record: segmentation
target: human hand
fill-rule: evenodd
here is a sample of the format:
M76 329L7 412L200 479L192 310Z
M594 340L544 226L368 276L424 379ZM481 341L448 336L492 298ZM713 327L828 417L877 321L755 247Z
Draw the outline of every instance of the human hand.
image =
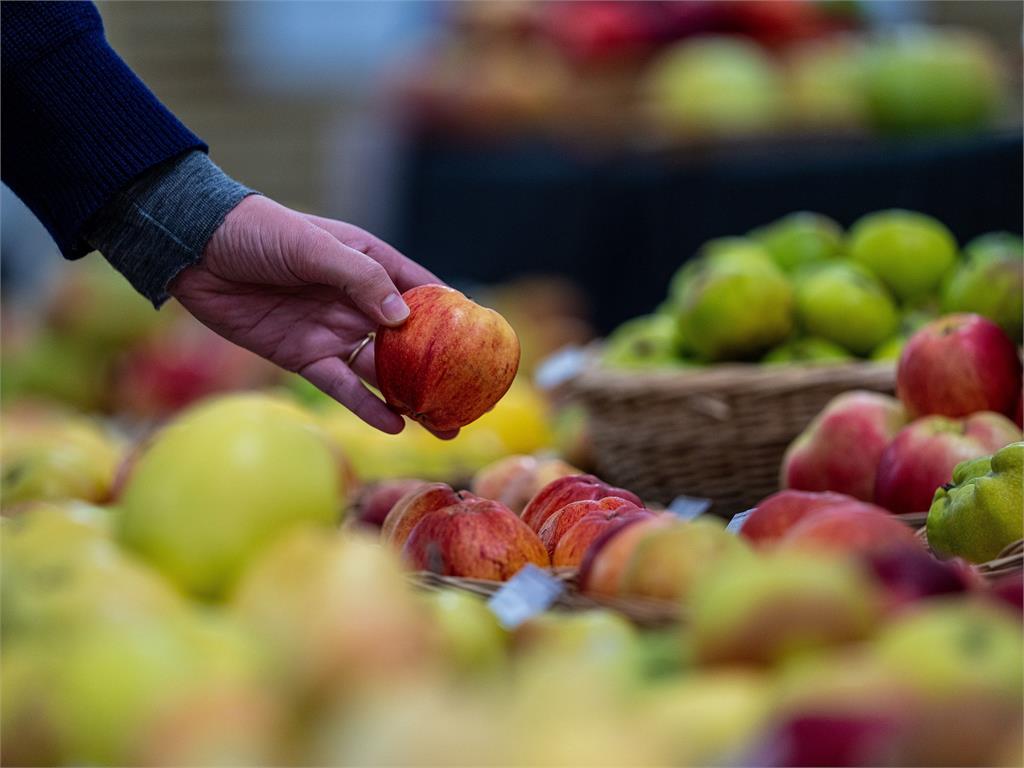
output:
M417 285L440 282L434 275L376 237L351 224L295 212L261 196L249 196L230 212L206 246L200 262L183 270L172 282L168 291L195 317L223 337L301 376L354 412L370 425L389 433L399 433L405 421L369 391L360 379L376 386L373 342L364 347L349 366L346 362L366 338L381 325L399 326L410 312L399 294ZM453 437L457 432L437 434L443 438Z

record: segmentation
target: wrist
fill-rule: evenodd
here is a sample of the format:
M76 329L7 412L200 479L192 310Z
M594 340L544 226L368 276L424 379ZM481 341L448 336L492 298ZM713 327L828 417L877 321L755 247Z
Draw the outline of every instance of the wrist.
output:
M205 248L228 214L246 197L255 193L227 176L202 152L192 151L151 170L123 191L101 212L87 232L86 240L97 250L145 296L158 307L170 297L170 288L181 272L200 260Z

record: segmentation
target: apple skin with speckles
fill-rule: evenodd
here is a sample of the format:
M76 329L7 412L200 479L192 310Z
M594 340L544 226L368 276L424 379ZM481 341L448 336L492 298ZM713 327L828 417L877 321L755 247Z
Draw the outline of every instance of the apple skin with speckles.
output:
M474 498L430 512L422 517L412 530L402 550L402 556L411 568L449 576L505 581L513 576L528 563L547 568L550 562L547 552L536 534L513 512L498 502Z
M518 370L520 355L519 340L509 323L498 313L477 304L458 291L442 285L422 285L407 291L402 295L411 312L402 326L379 329L375 343L375 361L378 383L385 400L393 410L418 422L434 432L452 432L474 421L492 408L509 389Z

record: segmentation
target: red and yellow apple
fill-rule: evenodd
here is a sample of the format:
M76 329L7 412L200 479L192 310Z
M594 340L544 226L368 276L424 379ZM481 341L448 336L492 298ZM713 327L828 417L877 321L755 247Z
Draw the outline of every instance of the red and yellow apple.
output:
M393 505L382 524L381 541L400 551L412 530L426 514L461 502L474 496L464 491L456 491L446 484L439 483L425 483L410 491Z
M951 419L937 414L919 419L903 429L886 449L879 463L876 485L876 503L896 513L922 512L929 509L936 489L951 481L954 467L960 462L994 453L1008 444L1022 439L1022 433L1010 419L997 413L980 412L963 419Z
M411 478L398 478L389 480L384 480L365 487L359 494L354 504L352 519L366 527L375 528L381 528L390 511L402 498L426 484L425 481Z
M625 518L618 520L594 540L586 552L580 566L578 580L582 592L616 597L620 592L620 586L623 574L636 547L652 531L678 524L680 519L668 512L647 519Z
M552 556L561 539L579 522L585 517L593 513L599 514L608 519L614 519L614 515L608 514L622 507L639 509L635 504L619 497L610 496L599 500L586 500L570 503L549 517L541 528L539 534L541 540L545 547Z
M1012 416L1020 394L1021 362L1015 345L1000 327L988 319L972 314L954 314L937 319L917 331L908 341L900 357L897 373L897 392L912 415L938 414L951 417L963 417L979 411L992 411Z
M804 519L829 506L848 501L854 501L854 497L832 492L816 492L793 490L783 490L765 498L754 508L742 525L739 534L757 546L772 544L782 537L794 526Z
M379 329L375 343L376 372L381 392L391 408L437 432L456 430L474 421L493 407L510 387L518 369L520 350L515 332L500 314L476 304L456 290L440 285L423 285L404 292L403 297L410 310L409 318L400 327Z
M478 496L500 502L519 515L528 502L539 490L552 481L564 476L579 474L579 470L558 458L539 458L527 455L513 455L501 459L481 469L472 479L471 490Z
M412 529L402 550L403 556L410 567L443 575L503 581L513 576L528 562L544 568L550 565L549 557L535 532L505 506L493 501L476 498L425 513Z
M592 475L583 474L561 477L551 482L538 491L523 510L522 518L534 531L539 532L548 518L568 504L577 501L596 500L608 497L619 497L642 507L644 503L630 491L612 486Z
M878 463L887 445L907 421L901 404L893 398L875 392L851 391L834 398L790 446L783 459L780 482L782 487L808 491L833 491L846 494L865 501L873 501Z
M590 545L606 530L611 526L618 525L620 521L634 519L641 520L651 518L653 514L628 502L624 503L611 509L600 509L587 512L557 539L552 552L552 565L559 567L576 567L580 565ZM577 504L593 504L596 502L580 502Z
M675 600L686 597L697 579L711 568L724 567L723 563L733 558L741 557L750 551L744 541L728 532L720 522L709 519L698 519L690 521L680 521L673 525L649 531L638 540L627 560L619 582L619 595Z

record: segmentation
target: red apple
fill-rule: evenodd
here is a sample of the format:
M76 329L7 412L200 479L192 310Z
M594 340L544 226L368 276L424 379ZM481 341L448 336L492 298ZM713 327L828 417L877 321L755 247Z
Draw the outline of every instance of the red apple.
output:
M587 593L614 596L618 595L620 582L636 547L651 531L680 523L680 519L668 512L644 519L635 516L618 519L595 538L585 553L579 569L578 582L581 591Z
M536 534L517 516L506 507L494 501L471 498L461 503L426 513L413 528L402 550L403 556L412 568L429 571L443 575L504 581L516 574L527 562L546 568L550 563L548 555Z
M516 455L503 458L483 468L472 478L471 489L477 496L497 501L504 504L519 514L534 495L548 483L560 477L579 473L578 469L558 458L539 459L533 456Z
M923 543L910 528L886 510L871 504L856 501L842 503L820 510L792 528L779 542L781 548L820 552L855 553L869 552L907 546L923 547Z
M611 496L622 498L642 507L644 503L630 491L612 486L591 475L582 474L559 478L540 489L527 505L522 514L523 520L535 531L539 532L548 518L567 504L577 501L596 500Z
M972 568L963 560L940 561L919 546L904 546L861 553L860 560L872 577L884 588L888 611L900 610L912 603L923 599L961 593L973 589L977 584L978 578Z
M1024 429L1024 387L1023 385L1018 394L1017 403L1014 416L1014 420L1018 427Z
M999 604L1007 606L1018 613L1024 618L1024 575L1018 572L1004 576L992 584L985 595Z
M1008 415L1013 413L1020 395L1021 363L1015 345L1000 327L988 319L972 314L954 314L937 319L920 329L908 340L900 357L897 372L897 393L912 415L937 414L959 418L980 411L992 411Z
M448 432L469 424L491 409L509 389L518 369L520 353L519 341L513 329L500 314L476 304L454 289L439 285L424 285L405 291L403 297L410 310L409 318L399 327L379 329L375 343L376 373L380 389L389 406L436 432Z
M425 515L431 512L475 498L472 494L462 491L457 492L445 483L427 483L409 492L395 503L383 522L381 533L381 540L399 550L403 547L411 531Z
M552 565L559 567L578 567L590 546L603 532L625 520L633 519L642 520L654 517L653 513L627 502L613 509L596 510L589 512L582 517L558 539L552 557ZM592 502L579 502L585 504Z
M769 496L760 502L741 525L740 534L757 545L771 544L783 536L797 523L820 510L843 502L856 500L851 496L830 492L813 492L794 490L784 490Z
M427 483L423 480L408 478L401 478L381 481L367 486L360 493L355 502L353 512L353 519L366 526L374 528L381 528L388 514L399 500Z
M1006 417L996 413L981 412L964 419L952 419L937 415L921 418L903 429L886 449L879 464L876 486L876 502L895 513L923 512L929 509L936 489L951 481L954 467L962 461L991 454L1008 444L1022 439L1021 431Z
M619 497L610 496L599 500L584 500L568 504L549 517L539 531L539 537L549 553L553 558L555 549L562 537L585 516L591 513L604 513L613 511L625 506L636 509L640 509L634 503Z
M781 487L809 491L833 491L846 494L865 501L873 500L878 463L886 446L907 421L901 404L895 399L875 392L851 391L834 398L790 446L783 459L780 481Z

